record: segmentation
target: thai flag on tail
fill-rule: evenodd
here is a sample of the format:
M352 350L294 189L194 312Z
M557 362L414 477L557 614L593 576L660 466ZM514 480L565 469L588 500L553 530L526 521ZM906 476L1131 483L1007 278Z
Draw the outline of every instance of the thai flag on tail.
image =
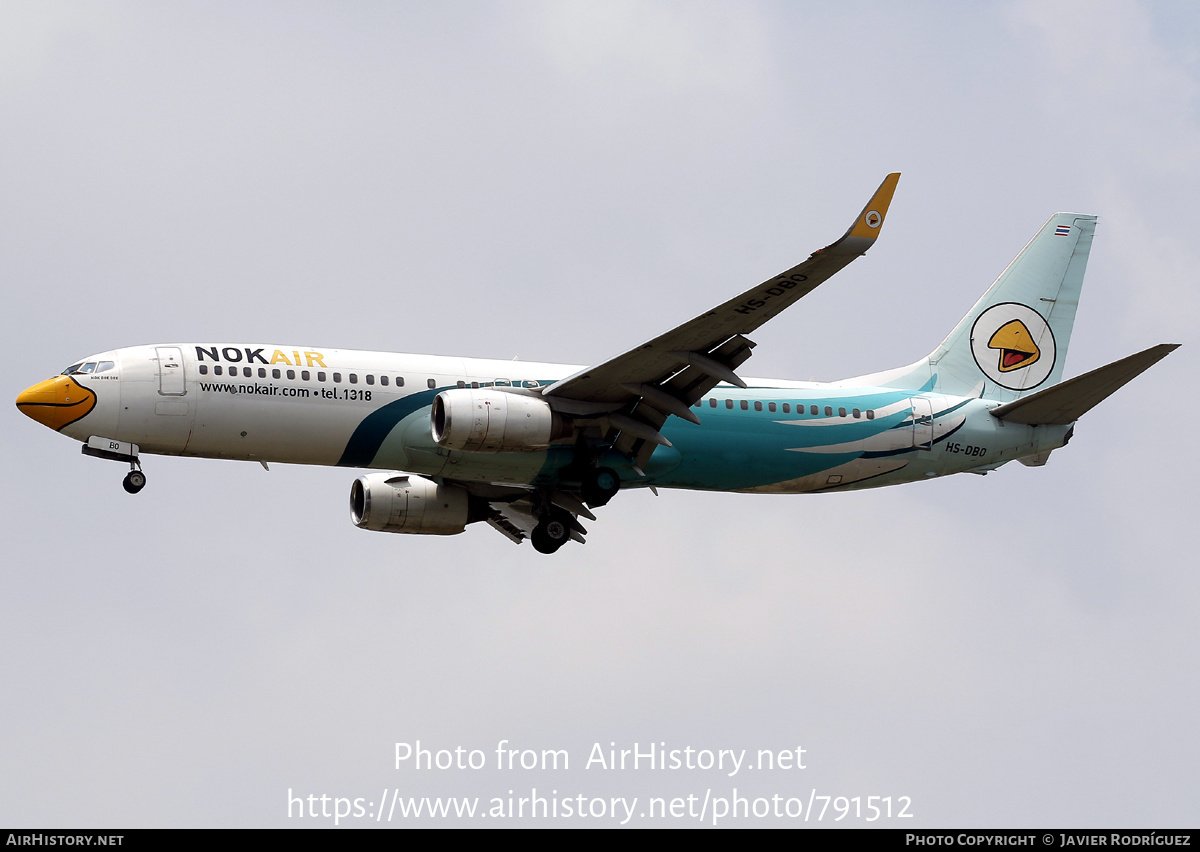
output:
M1070 234L1070 226L1066 225L1061 225L1056 227L1055 234L1057 236L1066 236Z

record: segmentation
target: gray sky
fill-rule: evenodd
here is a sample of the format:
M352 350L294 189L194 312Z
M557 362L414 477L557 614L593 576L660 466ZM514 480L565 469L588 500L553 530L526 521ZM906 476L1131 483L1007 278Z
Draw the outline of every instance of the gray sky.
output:
M904 172L883 237L870 254L761 331L748 374L826 381L908 363L932 349L1052 212L1068 209L1101 217L1066 371L1071 376L1162 341L1186 346L1087 416L1049 465L853 494L781 497L662 492L620 495L590 526L589 543L546 558L478 526L450 539L370 534L353 528L345 506L353 471L147 457L148 488L129 498L118 465L81 456L75 443L3 408L3 591L0 602L0 824L51 826L271 826L328 824L287 818L287 796L499 796L729 796L911 796L913 817L890 826L1195 826L1200 707L1197 557L1184 546L1196 524L1196 459L1186 434L1198 404L1181 390L1196 363L1199 15L1191 3L464 3L54 4L5 1L0 6L0 268L8 398L90 352L143 343L222 339L592 364L652 337L791 265L840 235L887 171ZM805 749L805 771L603 771L584 767L594 743L704 749ZM568 771L395 771L393 743L492 751L503 738L520 748L569 750Z

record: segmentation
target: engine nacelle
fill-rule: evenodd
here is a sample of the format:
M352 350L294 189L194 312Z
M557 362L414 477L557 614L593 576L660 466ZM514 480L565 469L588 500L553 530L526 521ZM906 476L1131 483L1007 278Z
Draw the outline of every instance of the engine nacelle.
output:
M450 535L463 532L469 520L469 495L466 489L460 486L438 484L424 477L399 473L375 473L359 477L352 485L350 499L351 519L358 527L371 530L415 534Z
M553 411L546 401L538 397L486 388L460 388L441 392L434 398L431 415L431 434L434 441L447 449L486 453L539 450L548 447L552 441L565 433L563 418Z

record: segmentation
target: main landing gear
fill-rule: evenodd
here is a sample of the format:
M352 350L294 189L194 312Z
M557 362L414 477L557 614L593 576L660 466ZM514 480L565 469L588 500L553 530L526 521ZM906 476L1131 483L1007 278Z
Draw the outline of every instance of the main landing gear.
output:
M537 513L538 522L529 535L531 543L538 552L548 555L555 552L573 538L581 543L586 532L576 519L576 514L592 519L596 518L585 505L595 508L607 504L621 487L618 473L608 467L589 468L581 475L579 492L547 492L542 495Z
M620 479L617 473L610 468L605 467L593 468L585 474L582 480L581 493L584 500L592 507L598 507L607 504L618 491L620 487Z
M554 508L544 512L539 522L530 534L530 540L536 551L545 554L552 554L570 540L572 520L570 514L560 509Z

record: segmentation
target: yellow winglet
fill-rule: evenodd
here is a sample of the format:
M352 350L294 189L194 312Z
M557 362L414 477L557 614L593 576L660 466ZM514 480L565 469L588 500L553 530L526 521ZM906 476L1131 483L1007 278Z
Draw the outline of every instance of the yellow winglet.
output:
M900 173L892 173L887 176L865 207L847 234L847 236L875 239L878 235L900 177Z

